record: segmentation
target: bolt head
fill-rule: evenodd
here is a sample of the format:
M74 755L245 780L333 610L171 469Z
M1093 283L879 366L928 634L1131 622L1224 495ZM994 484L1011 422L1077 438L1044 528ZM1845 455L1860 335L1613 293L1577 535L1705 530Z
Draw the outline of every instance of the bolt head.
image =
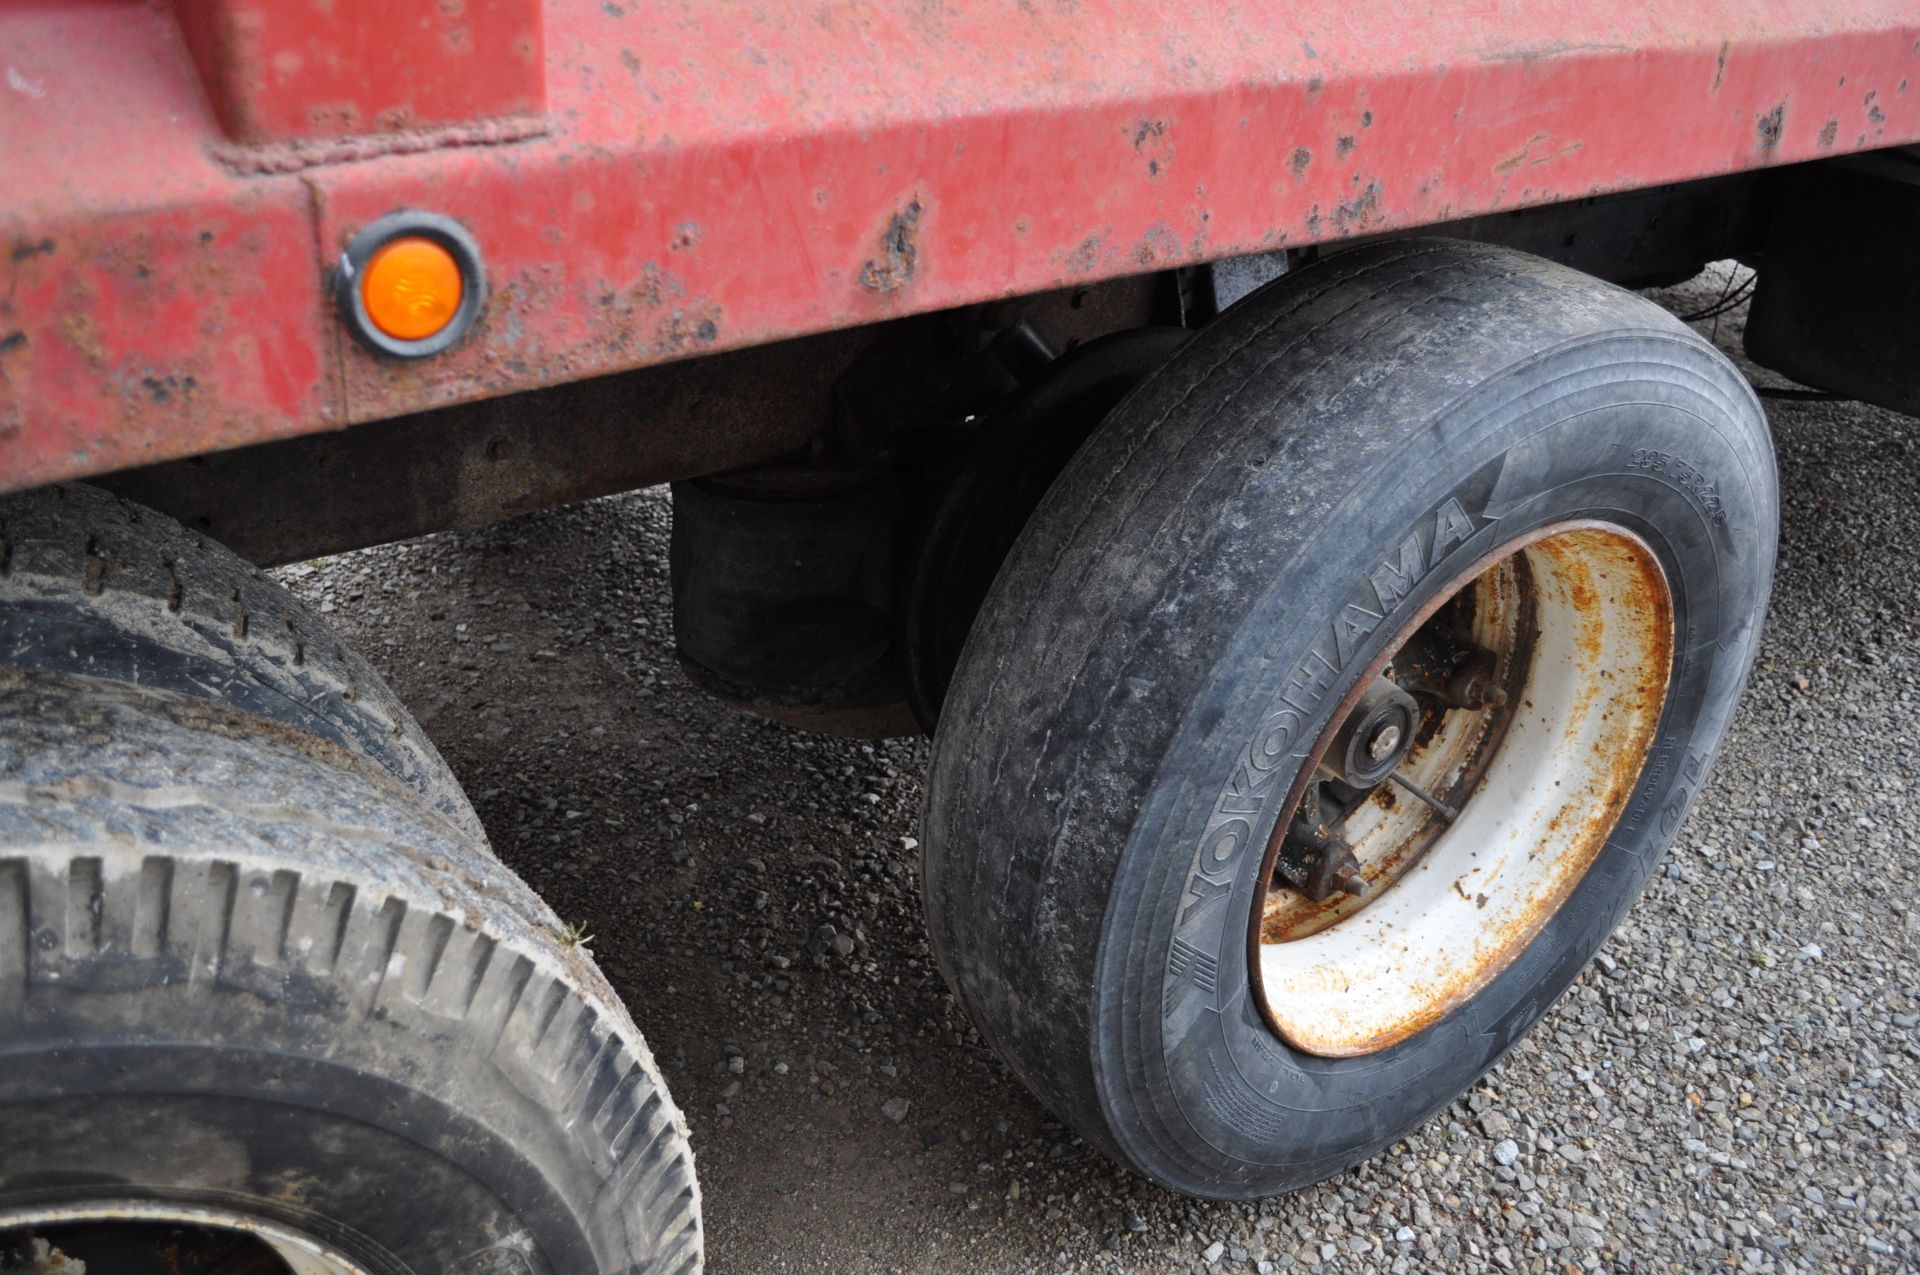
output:
M1390 722L1376 730L1368 745L1368 755L1376 762L1383 761L1392 754L1402 740L1402 731L1398 724Z

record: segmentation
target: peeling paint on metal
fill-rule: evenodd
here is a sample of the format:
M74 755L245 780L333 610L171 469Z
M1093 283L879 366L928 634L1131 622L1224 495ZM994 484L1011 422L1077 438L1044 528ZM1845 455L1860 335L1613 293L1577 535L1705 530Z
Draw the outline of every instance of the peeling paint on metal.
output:
M1204 0L1148 47L1130 0L1111 10L1035 8L1013 29L992 5L897 13L881 0L846 0L825 24L791 0L656 0L642 22L618 22L597 5L544 5L546 132L521 136L487 112L435 134L365 98L354 109L398 137L372 152L257 149L239 173L170 6L0 6L0 59L43 95L0 91L0 246L57 242L57 253L0 263L0 332L26 334L0 364L0 489L23 486L913 313L1209 258L1405 227L1920 139L1920 96L1892 88L1912 74L1920 24L1909 0L1841 0L1818 11L1783 0L1729 10L1726 0L1666 0L1656 28L1636 9L1520 7L1487 24L1467 0L1391 12L1312 0L1281 30L1250 0ZM325 268L355 228L401 207L457 216L482 244L495 302L464 343L422 364L400 370L346 344L326 300ZM199 392L156 403L141 378L191 375ZM670 263L674 292L649 288L647 263ZM847 38L859 30L892 32L886 47ZM1646 101L1661 102L1662 128L1645 127ZM898 225L909 194L923 213ZM1497 168L1544 133L1512 170Z
M1771 151L1779 145L1784 129L1785 103L1775 104L1771 110L1759 117L1756 124L1756 129L1762 151Z
M860 285L871 292L884 293L897 291L912 282L917 268L919 255L918 228L922 212L920 200L914 199L891 217L880 239L881 257L867 259L860 269Z

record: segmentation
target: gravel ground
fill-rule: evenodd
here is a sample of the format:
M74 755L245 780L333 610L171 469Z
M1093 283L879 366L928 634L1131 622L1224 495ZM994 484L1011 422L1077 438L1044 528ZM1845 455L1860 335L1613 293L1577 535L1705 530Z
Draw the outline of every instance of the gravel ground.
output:
M1772 402L1786 518L1773 613L1747 699L1707 793L1664 871L1598 960L1535 1033L1447 1113L1376 1160L1312 1190L1251 1206L1208 1205L1172 1196L1111 1167L1030 1101L959 1016L929 958L915 884L923 741L864 744L803 735L724 708L692 690L672 658L666 564L669 503L657 490L296 567L281 574L391 678L467 786L500 854L576 922L652 1042L691 1121L705 1189L711 1272L942 1272L1880 1270L1920 1269L1920 1096L1915 1095L1920 821L1913 800L1920 493L1907 419L1856 404ZM1726 268L1659 296L1680 311L1703 307L1722 294ZM1742 311L1699 325L1735 353Z

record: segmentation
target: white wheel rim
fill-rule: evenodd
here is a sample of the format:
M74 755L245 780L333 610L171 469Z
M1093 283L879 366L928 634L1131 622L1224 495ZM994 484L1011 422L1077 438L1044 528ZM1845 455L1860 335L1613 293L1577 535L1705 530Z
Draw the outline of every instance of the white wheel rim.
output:
M1628 803L1656 734L1672 663L1671 600L1664 575L1648 546L1621 528L1580 522L1547 528L1476 567L1433 604L1466 587L1503 601L1481 607L1493 623L1532 628L1522 691L1476 785L1457 799L1458 819L1410 840L1410 828L1437 818L1423 807L1384 801L1351 817L1353 846L1378 887L1365 898L1326 905L1321 927L1291 938L1278 914L1290 906L1278 885L1256 905L1266 912L1254 967L1257 994L1274 1029L1297 1049L1333 1057L1363 1056L1406 1039L1461 1005L1512 963L1569 898L1598 855ZM1451 717L1429 751L1423 787L1445 789L1448 766L1459 776L1461 748L1442 747ZM1502 582L1519 555L1532 585L1525 616ZM1422 851L1409 859L1403 847L1418 842Z

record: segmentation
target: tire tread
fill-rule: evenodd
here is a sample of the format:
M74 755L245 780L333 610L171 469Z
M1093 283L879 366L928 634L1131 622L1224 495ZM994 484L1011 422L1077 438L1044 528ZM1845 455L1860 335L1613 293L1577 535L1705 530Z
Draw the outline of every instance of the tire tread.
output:
M591 1168L593 1199L574 1201L584 1211L618 1202L624 1217L643 1220L652 1252L633 1271L697 1270L700 1245L699 1195L686 1128L641 1037L585 952L566 944L552 911L493 857L427 815L390 776L337 746L179 695L91 679L0 668L0 1013L17 1037L39 1008L86 1015L82 1001L132 996L164 999L171 1013L189 1015L236 986L276 1000L298 974L337 993L343 1031L378 1014L422 1043L482 1055L546 1112ZM143 785L135 774L95 783L52 775L43 756L60 753L73 725L119 731L133 721L138 739L177 739L182 757L210 735L241 739L264 784L307 797L308 808L261 799L217 783ZM383 816L385 863L361 821ZM101 871L103 854L134 870ZM131 825L134 844L113 844L113 836ZM605 1112L633 1112L615 1127ZM350 772L337 780L300 773ZM342 818L342 790L354 808Z
M212 699L240 697L241 706L321 735L365 755L415 791L464 832L485 841L480 822L436 748L374 669L335 637L327 624L267 575L216 543L163 515L88 485L61 484L0 498L0 663L130 680ZM81 624L115 639L78 657L48 642L49 620ZM155 669L129 643L166 648L185 660L191 672Z

